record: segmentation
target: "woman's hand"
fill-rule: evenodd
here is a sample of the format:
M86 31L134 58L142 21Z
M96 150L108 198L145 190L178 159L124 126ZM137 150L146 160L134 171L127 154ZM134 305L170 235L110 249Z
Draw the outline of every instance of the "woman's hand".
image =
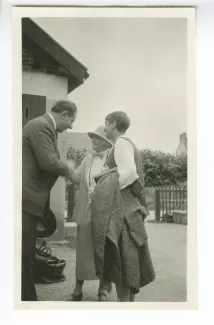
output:
M67 162L69 170L69 174L72 174L75 170L75 165L73 161L71 160L67 161Z
M105 166L102 167L101 172L105 172L110 169L109 168L109 167L105 165Z
M141 211L143 220L145 220L145 218L149 215L149 211L146 207L142 206Z

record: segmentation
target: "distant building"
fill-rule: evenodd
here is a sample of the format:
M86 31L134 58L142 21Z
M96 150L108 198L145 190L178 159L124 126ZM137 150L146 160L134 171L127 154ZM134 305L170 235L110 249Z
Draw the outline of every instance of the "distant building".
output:
M176 151L176 155L187 155L188 150L187 147L187 135L185 131L184 133L180 134L179 139L179 143L178 147Z

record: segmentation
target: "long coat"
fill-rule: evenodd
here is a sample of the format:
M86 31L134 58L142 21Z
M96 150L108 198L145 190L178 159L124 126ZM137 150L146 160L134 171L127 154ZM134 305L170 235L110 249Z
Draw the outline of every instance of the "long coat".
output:
M89 201L88 202L89 196L88 197L89 190L89 186L88 175L90 167L92 163L93 158L92 154L90 154L86 156L86 157L82 162L80 166L76 169L76 173L78 173L80 177L79 192L82 195L78 195L73 214L72 219L72 221L79 225L83 216L84 212Z
M140 288L155 280L155 272L152 261L148 244L148 238L144 223L143 208L138 199L128 187L120 191L119 182L119 174L115 172L101 177L96 186L92 195L92 220L93 238L95 257L96 273L98 277L110 282L119 284L122 283L128 285L134 294L139 292ZM140 155L138 150L132 141L126 137L122 137L133 145L134 153L134 158L138 175L143 185L143 173ZM110 169L117 166L114 157L114 147L107 158L106 164ZM144 196L143 200L146 207L146 199ZM143 189L142 193L145 197L145 192Z
M89 154L83 161L80 167L75 171L79 174L80 178L79 193L74 210L73 216L73 220L77 225L77 234L76 257L76 278L80 280L92 280L97 279L95 270L93 245L91 231L91 206L89 196L89 171L92 164L93 156Z
M96 273L98 277L110 282L118 284L122 283L128 285L134 294L138 293L140 288L152 282L155 278L155 274L148 244L148 238L144 223L142 216L142 207L137 198L133 195L128 187L122 190L119 187L118 174L115 172L101 178L96 186L92 195L92 223Z

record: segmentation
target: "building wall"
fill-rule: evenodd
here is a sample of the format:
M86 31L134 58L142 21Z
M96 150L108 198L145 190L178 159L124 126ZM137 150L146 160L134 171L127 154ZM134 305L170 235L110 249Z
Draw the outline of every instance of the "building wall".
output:
M23 71L22 80L22 90L23 94L46 96L46 112L49 113L54 102L61 99L67 99L68 81L66 77L57 76L41 72L27 71ZM51 192L51 199L50 201L51 207L57 219L57 230L55 234L48 239L53 240L64 240L64 227L65 205L65 178L59 177L53 188ZM58 146L60 154L60 159L65 160L66 158L66 146L65 141L63 137L59 136L58 141Z
M56 101L57 100L47 99L46 100L46 112L49 113L51 112L51 109L53 105Z
M62 76L57 76L45 73L29 71L23 71L22 80L22 85L23 93L27 94L36 95L40 95L48 97L46 98L52 100L67 99L67 96L68 82L67 78Z

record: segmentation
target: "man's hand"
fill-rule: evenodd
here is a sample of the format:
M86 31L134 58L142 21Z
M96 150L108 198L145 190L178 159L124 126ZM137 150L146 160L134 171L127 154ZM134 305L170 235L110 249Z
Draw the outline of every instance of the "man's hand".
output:
M80 166L76 168L75 169L75 165L74 161L70 160L68 161L67 162L69 171L68 180L72 183L78 185L80 184L80 180L81 166Z
M75 170L75 167L73 166L75 166L73 161L71 160L67 161L67 162L69 170L69 173L68 178L72 178L71 177Z

